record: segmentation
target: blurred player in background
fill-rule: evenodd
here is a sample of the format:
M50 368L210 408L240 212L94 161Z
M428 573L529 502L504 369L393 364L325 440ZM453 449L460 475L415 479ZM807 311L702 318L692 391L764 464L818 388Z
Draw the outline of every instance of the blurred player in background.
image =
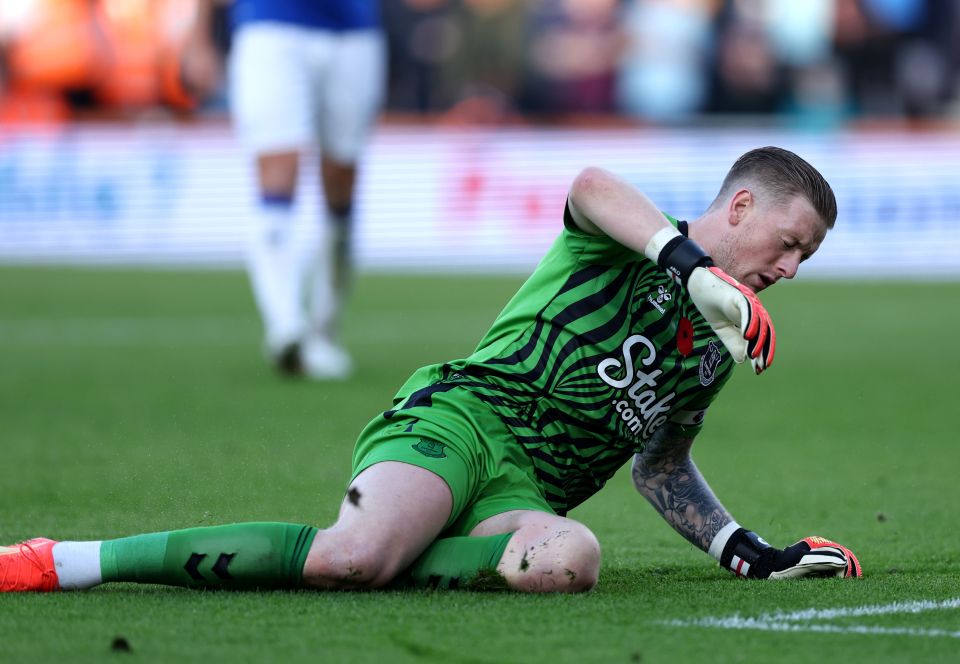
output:
M396 395L393 408L374 418L361 434L354 453L353 478L336 524L325 530L297 524L251 523L189 529L105 541L69 542L35 539L0 550L0 591L86 588L113 580L211 587L306 587L340 589L393 586L474 587L484 578L521 591L584 591L597 584L601 548L590 529L565 514L598 491L631 456L635 487L678 533L737 575L768 580L818 575L860 577L860 564L849 548L812 536L780 550L738 524L717 499L691 459L690 450L713 400L731 375L734 363L749 360L758 374L771 365L776 349L773 324L755 293L796 274L800 264L818 249L837 215L835 195L820 173L795 154L777 148L762 148L743 155L729 171L715 200L700 218L689 224L664 215L635 187L602 169L586 168L571 185L561 235L470 357L418 370Z
M264 324L266 352L280 371L320 379L337 379L349 376L352 361L338 339L339 318L348 289L351 270L351 236L357 164L381 104L386 73L384 36L381 31L378 0L236 0L231 7L234 30L229 65L229 97L234 122L241 140L255 154L258 188L258 204L248 252L248 268L255 297ZM301 156L316 145L321 150L320 169L327 221L320 234L321 246L308 248L306 262L302 244L294 235L294 206ZM209 89L218 76L210 26L215 0L201 1L191 46L184 61L184 76L196 89Z

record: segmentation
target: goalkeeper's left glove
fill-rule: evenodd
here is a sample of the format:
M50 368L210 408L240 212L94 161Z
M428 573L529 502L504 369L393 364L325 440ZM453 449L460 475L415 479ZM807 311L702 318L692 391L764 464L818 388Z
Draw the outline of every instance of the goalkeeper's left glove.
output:
M861 566L855 554L849 549L837 543L818 536L807 537L782 550L772 546L756 534L732 523L719 532L709 552L719 559L721 567L727 568L739 576L764 579L784 579L804 577L862 577Z
M713 260L692 240L684 236L671 225L657 232L649 241L644 252L647 257L662 266L672 278L686 288L694 304L727 348L735 362L740 363L749 357L755 373L759 374L772 364L776 348L775 331L769 315L754 292L713 264Z

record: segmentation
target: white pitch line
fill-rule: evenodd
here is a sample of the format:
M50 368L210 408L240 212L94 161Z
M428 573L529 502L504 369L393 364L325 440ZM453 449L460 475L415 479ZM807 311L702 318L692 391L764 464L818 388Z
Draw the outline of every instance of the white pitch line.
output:
M960 638L960 630L922 629L903 627L887 627L864 625L836 625L810 622L816 620L830 620L840 618L897 614L915 614L928 611L960 609L960 597L941 601L920 600L908 602L896 602L888 604L828 609L813 608L787 613L780 612L753 617L744 617L738 614L722 617L708 617L692 620L676 620L664 621L660 624L681 627L703 627L723 629L742 629L784 632L811 632L845 634L892 635L932 637Z
M918 613L927 611L956 609L960 608L960 597L937 602L928 600L920 600L908 602L896 602L884 605L870 605L855 607L824 609L813 608L789 613L777 613L760 616L772 620L795 621L852 617L875 615L909 613Z
M847 634L895 635L935 637L960 638L960 631L953 631L938 629L923 629L856 625L844 626L825 624L812 624L765 621L753 618L745 618L733 616L722 618L706 618L690 621L677 620L667 621L663 624L679 627L706 627L711 628L787 632L809 632Z

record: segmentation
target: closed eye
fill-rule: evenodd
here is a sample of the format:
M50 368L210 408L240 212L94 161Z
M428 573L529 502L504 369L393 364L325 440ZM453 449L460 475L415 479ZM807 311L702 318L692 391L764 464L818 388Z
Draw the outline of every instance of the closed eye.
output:
M782 238L781 242L784 249L787 250L792 250L800 246L799 241L791 238ZM812 256L813 252L811 251L806 251L801 255L800 262L803 262L807 260Z

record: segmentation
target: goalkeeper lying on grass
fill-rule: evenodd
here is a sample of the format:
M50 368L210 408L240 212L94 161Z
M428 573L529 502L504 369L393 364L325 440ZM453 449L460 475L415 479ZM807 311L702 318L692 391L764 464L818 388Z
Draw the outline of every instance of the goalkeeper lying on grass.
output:
M564 515L599 489L632 456L635 487L676 531L737 575L753 578L862 575L857 559L846 547L812 536L780 551L737 523L713 494L689 455L709 406L737 364L749 359L757 374L772 365L775 349L774 329L755 293L796 273L800 263L816 251L837 216L832 188L814 168L790 151L765 147L743 155L729 171L714 202L700 218L689 224L663 215L634 187L604 171L588 167L570 187L562 234L469 358L419 369L397 394L393 408L377 416L360 434L353 459L353 477L336 523L326 529L283 523L244 523L140 535L115 540L76 542L36 539L0 549L0 589L7 591L81 589L116 580L200 587L341 589L420 586L473 588L490 581L521 591L585 591L597 584L601 548L590 529Z

